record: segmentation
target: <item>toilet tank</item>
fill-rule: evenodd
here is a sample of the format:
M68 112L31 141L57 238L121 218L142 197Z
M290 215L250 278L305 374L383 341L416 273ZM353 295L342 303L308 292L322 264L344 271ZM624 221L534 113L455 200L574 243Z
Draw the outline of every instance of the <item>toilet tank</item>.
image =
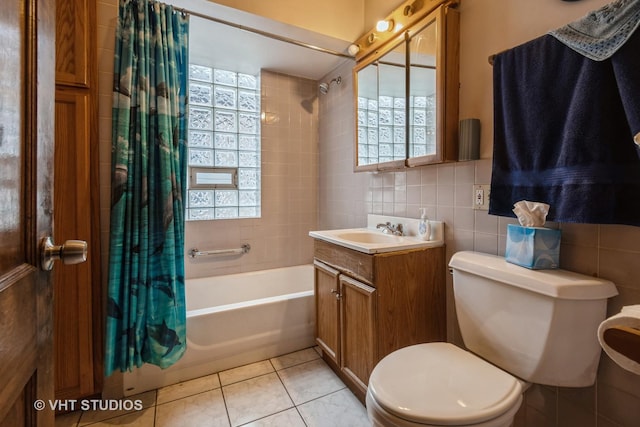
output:
M476 252L463 251L454 254L449 264L452 271L456 313L465 346L474 353L525 381L541 384L570 387L585 387L594 384L601 348L597 340L597 327L606 318L607 299L618 294L614 284L609 281L559 269L551 270L532 270L508 263L502 257Z

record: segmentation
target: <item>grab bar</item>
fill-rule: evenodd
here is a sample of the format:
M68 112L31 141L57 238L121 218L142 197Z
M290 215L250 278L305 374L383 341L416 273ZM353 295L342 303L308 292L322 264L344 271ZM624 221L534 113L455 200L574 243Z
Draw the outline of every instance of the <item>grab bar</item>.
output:
M247 243L244 244L242 244L240 248L226 249L213 250L205 251L201 251L196 248L191 249L189 252L190 257L193 258L205 256L228 255L232 255L236 254L240 255L248 253L252 247Z

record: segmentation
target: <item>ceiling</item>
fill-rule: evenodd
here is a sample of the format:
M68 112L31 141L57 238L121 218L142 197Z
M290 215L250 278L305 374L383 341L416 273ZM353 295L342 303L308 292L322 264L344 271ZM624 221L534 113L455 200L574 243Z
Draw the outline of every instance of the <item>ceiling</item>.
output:
M172 5L192 12L190 22L190 63L207 65L250 74L256 74L263 69L315 80L319 80L345 61L355 61L351 59L281 41L243 29L250 28L344 54L350 42L337 39L238 10L201 0L173 0ZM211 21L198 15L207 16L235 24L233 26Z

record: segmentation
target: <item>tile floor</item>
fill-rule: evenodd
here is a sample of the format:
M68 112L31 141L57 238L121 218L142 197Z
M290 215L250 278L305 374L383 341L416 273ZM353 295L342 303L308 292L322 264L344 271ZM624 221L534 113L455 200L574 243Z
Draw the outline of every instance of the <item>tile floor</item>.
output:
M99 426L170 427L220 426L283 427L351 427L370 426L364 407L325 363L314 348L304 350L177 384L129 397L129 401L141 400L143 409L131 411L80 411L56 417L56 427Z

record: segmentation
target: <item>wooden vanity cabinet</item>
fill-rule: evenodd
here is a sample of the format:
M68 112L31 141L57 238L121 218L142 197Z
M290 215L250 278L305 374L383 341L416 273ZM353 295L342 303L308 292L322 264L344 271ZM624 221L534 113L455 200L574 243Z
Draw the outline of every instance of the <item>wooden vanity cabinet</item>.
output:
M315 330L316 342L322 350L325 357L331 359L336 365L340 365L340 337L339 286L338 271L316 261L314 264L314 285L316 316L316 323Z
M386 355L402 347L425 342L446 340L445 262L445 247L409 250L369 255L320 240L315 240L315 262L316 340L323 353L323 357L360 400L364 401L369 376L377 363Z
M376 289L342 274L340 275L341 329L341 370L363 395L366 391L369 377L377 362L376 303L377 293Z

